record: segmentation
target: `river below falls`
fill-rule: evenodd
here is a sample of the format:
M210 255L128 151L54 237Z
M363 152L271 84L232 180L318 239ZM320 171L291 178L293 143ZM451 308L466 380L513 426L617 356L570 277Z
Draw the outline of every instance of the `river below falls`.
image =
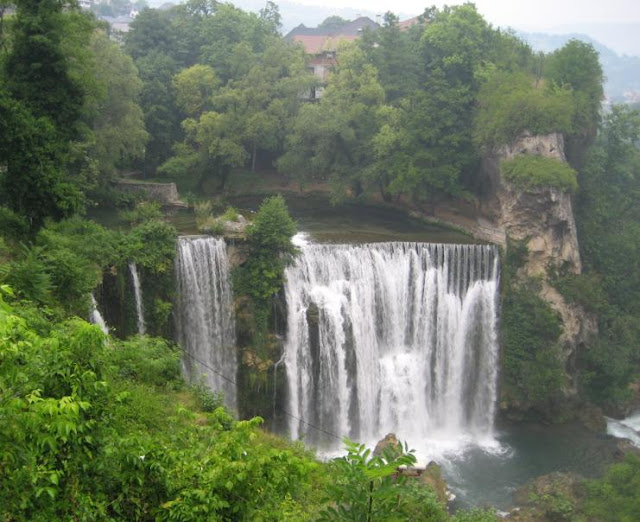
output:
M539 476L555 472L574 472L589 478L601 476L604 471L614 460L617 440L605 434L591 433L578 423L549 426L531 423L516 424L506 424L496 429L495 436L497 444L492 448L469 448L457 455L443 456L440 460L445 478L450 489L456 496L455 507L465 507L490 505L502 510L506 510L513 506L513 495L516 489Z

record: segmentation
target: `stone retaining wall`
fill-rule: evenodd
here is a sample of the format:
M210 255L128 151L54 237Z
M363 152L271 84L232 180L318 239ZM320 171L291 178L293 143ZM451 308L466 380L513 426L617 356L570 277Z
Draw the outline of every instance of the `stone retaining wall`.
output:
M115 184L116 188L127 193L144 194L149 200L158 202L163 205L178 206L186 206L186 204L180 200L179 194L175 183L153 183L131 180L118 180Z

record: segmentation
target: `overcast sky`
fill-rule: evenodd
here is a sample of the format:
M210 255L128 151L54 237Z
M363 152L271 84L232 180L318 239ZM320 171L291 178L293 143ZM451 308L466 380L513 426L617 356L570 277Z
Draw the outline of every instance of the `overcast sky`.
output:
M517 26L524 29L542 29L556 26L604 23L620 23L640 22L640 0L475 0L478 9L491 24L505 26ZM397 13L420 14L426 6L435 5L439 7L445 4L452 5L462 4L464 1L454 0L444 2L427 0L292 0L303 4L342 7L350 7L383 12L390 10Z

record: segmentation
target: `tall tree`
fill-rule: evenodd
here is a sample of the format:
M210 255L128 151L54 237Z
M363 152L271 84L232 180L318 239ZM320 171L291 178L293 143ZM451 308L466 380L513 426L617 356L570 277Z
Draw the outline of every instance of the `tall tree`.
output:
M422 26L417 25L407 30L401 30L399 26L399 17L388 11L384 16L384 22L382 27L374 31L367 29L358 41L359 46L363 49L368 58L378 71L379 81L385 90L387 102L394 104L420 88L420 83L424 78L424 67L421 63L421 57L419 51L419 42Z
M81 207L82 197L80 187L69 182L66 170L71 141L81 137L81 119L84 103L84 91L77 76L73 77L64 45L66 25L63 4L55 0L17 0L16 5L17 10L12 26L12 44L4 63L4 85L0 86L4 129L0 160L7 167L0 180L7 205L28 218L33 230L37 230L48 216L59 219L74 213Z
M582 166L586 152L595 139L601 119L600 114L602 98L604 94L603 87L603 74L598 55L592 45L576 40L570 40L566 45L549 56L544 65L544 75L551 81L560 86L567 86L573 90L575 108L573 122L573 131L567 135L567 154L570 161L577 169Z
M83 104L84 93L81 87L69 74L69 65L62 48L64 36L63 3L56 0L17 0L16 5L17 9L12 29L12 46L5 63L7 86L14 98L26 104L36 117L48 117L62 137L69 139L76 138Z
M141 158L144 154L144 149L148 136L145 130L142 110L138 104L142 83L138 76L138 72L131 58L120 51L119 47L111 42L103 32L97 32L92 36L91 49L95 58L95 78L101 89L101 94L94 99L94 116L91 123L94 135L92 154L97 162L100 173L111 174L115 166L127 159Z

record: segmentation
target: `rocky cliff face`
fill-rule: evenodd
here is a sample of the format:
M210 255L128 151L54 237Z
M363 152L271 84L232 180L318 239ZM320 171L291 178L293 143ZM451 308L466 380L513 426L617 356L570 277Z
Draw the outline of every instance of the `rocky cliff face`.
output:
M585 343L596 327L594 319L588 317L580 307L567 303L561 294L548 283L548 269L560 268L579 275L582 269L576 228L570 194L554 188L521 189L501 178L499 165L501 161L522 154L538 155L566 161L562 134L551 134L543 136L525 135L510 145L503 147L485 159L484 168L486 182L485 197L481 207L498 228L504 231L506 237L525 242L528 248L528 256L520 275L542 278L542 289L540 295L560 314L563 324L563 332L560 340L563 348L563 356L568 375L571 377L576 350ZM574 395L576 391L574 383L565 390L568 395Z
M540 188L524 190L515 187L500 177L495 196L498 202L498 225L513 239L526 241L529 252L529 258L526 266L527 274L533 276L544 274L548 265L561 266L574 273L581 273L581 264L578 245L577 234L570 195L555 188ZM509 146L504 147L497 153L499 177L499 161L523 154L539 155L565 161L562 136L557 134L542 136L525 136Z

